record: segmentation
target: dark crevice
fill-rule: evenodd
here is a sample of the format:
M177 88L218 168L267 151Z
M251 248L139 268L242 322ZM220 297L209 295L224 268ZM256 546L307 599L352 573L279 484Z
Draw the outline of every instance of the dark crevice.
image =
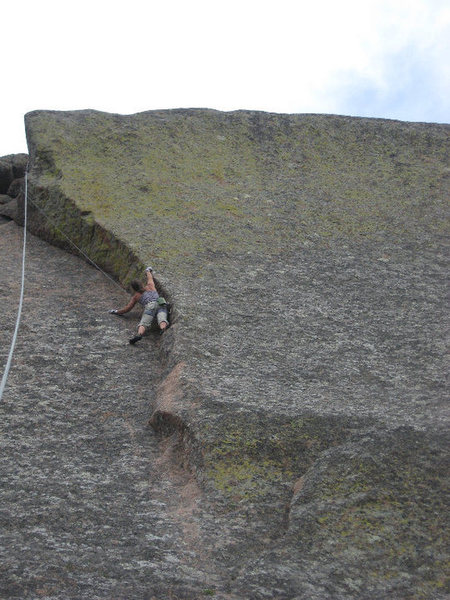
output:
M153 429L156 432L160 434L164 437L169 437L176 432L182 435L186 433L187 429L186 423L177 415L169 412L161 411L155 411L151 417L148 423Z
M88 263L98 267L113 278L125 291L133 279L143 280L143 272L146 267L131 248L95 220L91 210L80 210L74 201L64 197L58 189L49 189L34 185L30 177L28 204L28 229L34 234L52 244L78 256ZM165 298L169 304L169 312L170 326L159 344L159 354L162 365L163 376L171 367L171 350L173 346L173 336L170 331L177 318L177 313L172 300L172 295L158 278L154 276L155 285L159 294ZM165 415L155 421L155 429L172 432L176 429L183 432L185 427L180 418ZM23 194L18 200L17 223L23 226L24 200Z

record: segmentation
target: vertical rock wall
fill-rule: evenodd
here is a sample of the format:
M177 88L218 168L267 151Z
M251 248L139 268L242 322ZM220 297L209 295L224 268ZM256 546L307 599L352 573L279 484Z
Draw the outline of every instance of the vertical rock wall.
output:
M150 422L164 434L178 431L190 465L223 520L234 522L234 542L220 550L235 578L235 588L257 599L276 592L280 598L443 597L444 538L435 534L445 528L442 464L445 458L444 345L449 126L340 117L195 110L150 112L127 117L90 111L29 113L26 118L30 158L31 229L57 244L67 246L62 230L106 270L125 284L148 263L155 267L159 283L175 305L174 322L163 343L164 372Z

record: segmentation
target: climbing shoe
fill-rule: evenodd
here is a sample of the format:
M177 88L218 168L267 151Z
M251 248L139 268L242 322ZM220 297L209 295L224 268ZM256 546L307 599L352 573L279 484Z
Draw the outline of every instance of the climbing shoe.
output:
M131 344L134 344L142 339L142 336L140 335L135 335L134 337L129 340L130 345Z

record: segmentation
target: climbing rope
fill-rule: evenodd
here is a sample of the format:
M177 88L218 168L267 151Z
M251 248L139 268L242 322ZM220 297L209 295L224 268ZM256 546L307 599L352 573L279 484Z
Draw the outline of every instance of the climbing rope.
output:
M82 250L64 233L61 229L57 227L53 220L36 204L36 202L29 198L29 202L31 202L36 209L45 217L55 230L69 242L82 256L98 270L106 277L111 281L119 288L120 288L123 293L124 289L109 275Z
M24 223L23 228L24 232L23 239L22 264L21 285L19 304L15 329L8 357L4 373L0 385L0 402L1 402L8 377L17 338L21 318L23 302L25 282L25 261L26 253L27 231L27 220L28 204L27 200L28 192L28 174L26 170L25 174L24 209Z
M1 402L8 377L15 348L21 318L23 302L25 282L25 259L26 253L27 231L28 205L30 201L38 211L42 213L56 231L62 236L90 263L106 277L116 285L124 293L123 288L82 250L59 228L55 224L45 212L29 197L28 188L28 173L26 170L24 181L25 181L24 192L24 219L23 228L24 232L23 239L22 265L21 286L18 311L15 329L7 361L5 369L0 386L0 402Z

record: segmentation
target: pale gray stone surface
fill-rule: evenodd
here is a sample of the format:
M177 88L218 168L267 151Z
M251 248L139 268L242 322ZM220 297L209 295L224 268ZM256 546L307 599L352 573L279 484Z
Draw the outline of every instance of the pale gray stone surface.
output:
M159 337L150 333L142 347L131 347L127 340L136 327L139 312L121 319L108 314L108 309L124 302L128 296L83 261L28 235L24 308L12 367L0 409L1 420L0 451L0 598L10 599L56 598L60 599L131 598L195 598L217 584L216 566L200 555L199 533L191 515L201 495L191 477L180 465L170 443L161 448L152 429L147 426L160 367L158 357ZM0 282L1 312L0 362L2 374L14 329L19 291L23 230L11 222L0 226L0 253L3 271Z
M155 267L159 284L174 306L172 327L158 343L158 369L148 415L162 439L177 440L178 460L196 475L188 480L201 498L183 535L196 547L197 574L177 580L179 597L199 598L198 573L209 560L211 586L202 590L217 597L301 599L445 598L446 586L447 383L446 378L447 315L446 284L447 270L448 126L326 116L198 111L157 111L128 117L85 111L67 113L37 112L26 117L31 159L30 198L53 219L49 222L32 206L30 228L57 245L68 245L52 224L65 231L105 269L126 283L148 263ZM126 370L114 390L121 398L133 379ZM192 494L179 493L181 515L192 508ZM144 356L152 346L146 339L137 350Z

